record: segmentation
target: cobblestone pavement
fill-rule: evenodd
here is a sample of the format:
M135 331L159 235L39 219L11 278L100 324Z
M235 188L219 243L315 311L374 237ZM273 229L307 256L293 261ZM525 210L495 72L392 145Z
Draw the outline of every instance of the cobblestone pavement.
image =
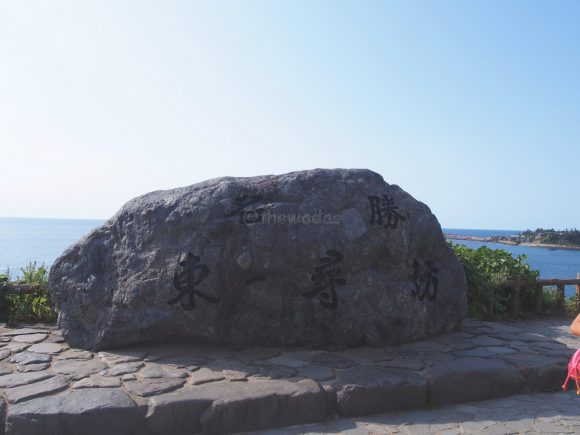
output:
M571 381L568 392L541 393L511 396L506 398L443 407L439 408L387 413L368 417L334 420L329 422L256 432L263 435L270 434L337 433L357 435L376 434L476 434L521 434L528 433L545 434L552 433L565 434L569 433L580 434L580 400ZM539 321L519 321L513 324L523 330L553 338L573 349L580 347L580 339L569 333L569 319L552 319Z
M418 410L403 412L394 412L368 417L335 420L330 422L297 426L253 433L257 434L287 435L300 434L328 434L337 433L353 435L382 434L462 434L512 434L535 433L540 434L555 433L560 434L575 433L580 434L580 399L574 391L549 394L542 393L513 396L507 398L449 406L431 410Z
M541 433L557 425L550 416L559 415L572 426L576 403L566 394L522 396L493 403L493 409L483 403L472 405L458 404L528 393L553 391L561 385L571 353L579 344L568 332L569 319L509 323L481 322L466 318L459 331L420 342L382 348L364 347L337 351L304 349L254 348L235 351L224 347L203 345L146 345L95 353L69 347L56 328L42 327L13 329L0 326L0 415L7 434L166 434L219 433L304 424L407 409L423 409L426 405L442 407L431 411L414 411L353 420L335 420L322 426L313 426L313 431L337 432L333 427L364 431L459 431L496 430L503 431L503 425L492 423L499 418L531 425ZM562 409L556 414L552 402ZM428 427L432 417L437 425Z

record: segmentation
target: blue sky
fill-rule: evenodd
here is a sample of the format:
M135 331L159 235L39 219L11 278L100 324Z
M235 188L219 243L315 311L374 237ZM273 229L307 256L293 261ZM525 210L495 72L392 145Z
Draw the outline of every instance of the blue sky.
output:
M580 2L573 1L251 1L6 1L0 2L0 216L108 218L130 198L152 190L181 186L224 175L246 176L322 167L366 167L374 170L430 206L443 226L465 228L580 227L580 176L575 166L580 162Z

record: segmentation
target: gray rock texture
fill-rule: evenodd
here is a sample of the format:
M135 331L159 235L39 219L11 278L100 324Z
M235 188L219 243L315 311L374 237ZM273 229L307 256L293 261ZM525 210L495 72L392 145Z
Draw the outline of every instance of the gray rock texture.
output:
M370 170L319 169L282 175L244 178L220 178L181 188L150 193L128 202L113 218L68 249L51 268L50 291L59 313L59 326L70 345L95 350L140 342L188 339L236 345L261 345L354 346L366 344L374 346L413 341L452 330L466 314L466 283L462 267L445 242L438 221L426 206Z
M427 376L431 384L431 397L434 404L438 406L501 397L522 392L526 385L516 367L501 360L478 358L460 358L456 360L438 364L429 370Z
M354 416L382 412L386 410L416 408L425 405L428 385L425 379L415 373L399 370L373 366L364 366L345 370L338 376L335 386L337 397L338 413L342 416Z
M73 390L64 395L55 397L50 400L39 398L27 401L9 408L6 418L6 434L13 435L21 434L34 435L71 435L75 434L98 435L113 434L134 435L142 433L143 414L129 395L119 390L103 388Z
M284 381L266 381L255 383L208 384L197 388L188 388L177 392L154 397L150 402L147 417L147 427L150 432L156 434L164 433L167 427L172 427L172 434L209 433L230 433L249 430L257 426L263 428L294 424L299 421L317 421L323 419L329 415L325 393L317 383L311 380L303 380L295 383ZM229 394L227 398L222 394L228 389L234 394Z

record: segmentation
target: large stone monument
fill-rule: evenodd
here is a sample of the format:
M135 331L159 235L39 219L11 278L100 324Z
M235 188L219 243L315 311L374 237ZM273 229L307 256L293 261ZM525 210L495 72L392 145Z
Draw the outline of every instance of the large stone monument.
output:
M181 340L188 343L203 341L235 345L302 345L324 347L391 344L417 340L454 329L466 313L466 283L462 266L446 244L439 223L428 207L394 185L387 184L380 175L368 170L321 169L284 174L243 178L224 177L173 190L153 192L129 201L115 216L68 249L53 265L50 276L50 291L58 311L58 322L69 344L93 350L147 341Z

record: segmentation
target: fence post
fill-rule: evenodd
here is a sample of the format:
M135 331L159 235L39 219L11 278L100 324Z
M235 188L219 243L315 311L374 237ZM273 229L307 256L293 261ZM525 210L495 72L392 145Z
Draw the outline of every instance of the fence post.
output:
M564 304L565 296L565 285L563 284L557 284L557 308L560 313L564 312L565 308Z
M580 284L577 284L576 287L576 313L580 312ZM580 279L580 273L577 273L577 279Z
M542 313L543 309L543 286L541 285L537 285L535 289L535 314L539 315L540 314Z
M519 315L520 303L520 297L522 285L521 277L517 277L516 281L513 286L511 292L511 313L512 317L516 317Z

